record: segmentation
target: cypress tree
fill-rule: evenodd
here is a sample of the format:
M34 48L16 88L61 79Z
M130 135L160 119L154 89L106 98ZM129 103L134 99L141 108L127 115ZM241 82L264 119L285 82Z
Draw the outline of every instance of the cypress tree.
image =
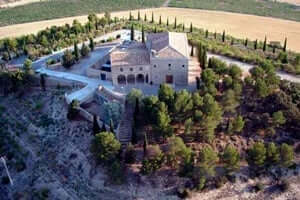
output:
M131 38L130 36L131 40L132 41L133 41L135 36L134 35L134 27L132 23L131 30Z
M77 44L77 42L74 42L74 52L75 60L78 61L79 61L79 50Z
M211 58L209 58L208 63L208 68L212 68L212 63Z
M169 19L167 17L167 26L169 26Z
M182 31L185 32L185 24L183 23Z
M232 38L231 43L231 45L234 45L234 38Z
M214 37L216 41L217 38L217 34L215 30Z
M157 33L157 27L155 25L154 32L155 33Z
M110 119L110 132L114 133L114 126L113 121L114 120Z
M248 45L248 38L246 38L245 43L245 47L249 46Z
M190 33L194 32L193 31L193 26L191 22L190 27Z
M274 44L273 49L273 54L277 53L276 52L276 46Z
M97 120L97 116L95 115L93 115L93 134L95 135L99 133L100 133L101 130L98 124Z
M147 16L145 12L144 19L145 23L147 20Z
M106 132L106 130L107 132L106 127L104 122L102 123L101 132Z
M146 133L144 133L144 139L143 148L144 158L146 156L147 152L148 141Z
M263 46L263 51L266 51L267 43L267 37L265 35L265 38Z
M207 54L205 46L202 51L202 65L201 65L203 69L206 68Z
M142 43L145 43L145 37L144 30L144 26L142 26Z
M40 84L43 91L46 91L45 80L45 74L40 74Z
M130 22L132 19L132 15L130 10L129 17Z
M206 38L208 38L208 30L206 30L205 35Z
M141 18L140 15L140 11L138 11L138 20L139 22Z
M136 98L135 106L135 110L134 112L135 118L138 114L139 116L139 100L140 99Z
M225 40L225 31L224 29L222 36L222 41L224 44Z
M159 25L163 24L162 23L161 14L159 20Z
M154 23L154 13L152 11L152 16L151 23Z
M117 21L117 17L114 17L114 22L116 25Z
M256 38L254 45L254 49L256 50L257 48L258 40Z
M94 42L92 37L91 36L89 46L92 52L94 49Z
M285 38L284 44L283 51L286 52L287 46L287 38Z
M191 51L190 56L193 57L194 55L194 46L192 44L191 49Z
M137 137L135 124L135 120L133 120L132 125L132 133L131 142L133 145L137 143Z
M174 25L174 29L178 28L177 27L177 18L175 17Z
M199 43L197 51L197 55L199 63L201 64L202 60L202 45L203 44Z

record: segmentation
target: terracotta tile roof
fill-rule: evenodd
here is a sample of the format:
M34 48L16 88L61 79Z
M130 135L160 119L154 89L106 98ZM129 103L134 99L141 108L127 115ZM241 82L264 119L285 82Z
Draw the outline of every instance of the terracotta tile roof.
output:
M135 43L124 46L121 46L112 52L110 56L111 60L111 65L112 67L117 66L128 66L145 65L150 64L150 58L148 50L147 50L145 45L140 43Z
M156 57L166 58L170 57L175 58L180 58L184 57L189 58L189 54L188 47L187 37L185 33L165 32L161 33L157 33L149 34L147 36L147 42L151 43L150 44L151 49L156 51L157 53ZM167 53L170 53L170 56L167 55Z

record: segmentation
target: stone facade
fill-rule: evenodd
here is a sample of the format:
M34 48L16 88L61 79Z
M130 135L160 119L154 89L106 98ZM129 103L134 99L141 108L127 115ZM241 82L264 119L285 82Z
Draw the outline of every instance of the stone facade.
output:
M113 85L138 84L157 84L167 83L173 85L188 85L188 79L189 57L187 38L186 34L182 33L175 33L165 32L167 33L148 34L146 44L135 41L125 42L110 53L111 73L106 75L108 81L112 79ZM99 77L102 72L100 70L94 74ZM92 70L88 75L92 76Z

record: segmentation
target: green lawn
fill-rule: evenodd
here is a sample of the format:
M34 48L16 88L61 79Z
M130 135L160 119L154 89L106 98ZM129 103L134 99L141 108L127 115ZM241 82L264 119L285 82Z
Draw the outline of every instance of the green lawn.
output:
M0 26L36 21L43 20L58 18L73 16L83 15L93 13L98 13L106 11L110 11L127 10L150 7L158 7L163 4L164 0L49 0L47 1L34 3L7 9L0 9Z
M270 0L170 0L169 7L193 8L212 10L217 10L233 12L240 13L250 14L262 16L267 16L298 21L300 21L300 6L297 6L285 3L281 3L273 2Z

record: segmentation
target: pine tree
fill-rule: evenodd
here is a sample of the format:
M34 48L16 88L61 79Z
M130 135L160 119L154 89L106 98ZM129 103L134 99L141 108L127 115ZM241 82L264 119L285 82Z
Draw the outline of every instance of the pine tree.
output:
M134 27L132 23L131 28L131 38L130 36L131 40L132 41L133 41L135 36L134 35Z
M175 17L174 25L174 29L178 28L177 27L177 18Z
M160 26L162 23L162 19L160 14L159 23Z
M190 33L194 32L193 31L193 26L191 22L190 27Z
M257 48L258 40L256 38L254 45L254 49L256 50Z
M265 52L266 51L267 43L267 37L265 35L265 38L263 46L263 51Z
M206 38L208 38L208 30L206 30L205 35Z
M93 134L95 135L99 133L100 133L101 130L98 124L97 120L97 116L95 115L93 115Z
M94 43L93 38L90 38L90 41L89 46L92 52L94 49L94 45L95 47Z
M77 42L74 42L74 52L75 60L78 61L79 61L79 50L77 44Z
M222 41L224 44L225 40L225 31L224 29L222 36Z
M140 15L140 11L138 11L138 20L139 22L141 18Z
M142 26L142 43L145 43L145 39L144 26Z
M152 12L151 24L152 23L154 23L154 13Z
M285 38L284 44L283 51L286 52L287 46L287 38Z

